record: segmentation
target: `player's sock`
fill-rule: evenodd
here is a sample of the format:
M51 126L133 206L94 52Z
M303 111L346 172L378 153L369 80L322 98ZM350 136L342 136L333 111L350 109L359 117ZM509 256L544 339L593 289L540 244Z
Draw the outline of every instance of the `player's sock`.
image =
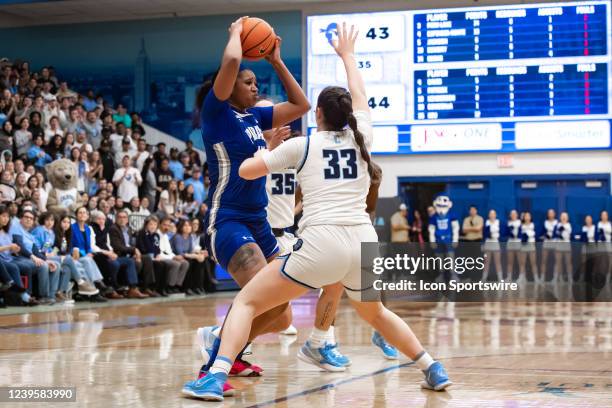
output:
M320 348L324 346L326 342L327 331L323 330L320 330L315 327L312 331L310 336L308 340L311 346L315 348Z
M415 358L414 361L416 365L420 370L425 371L434 363L434 359L425 351L424 350L418 354Z
M335 345L336 343L335 334L335 330L334 325L331 325L328 330L325 336L325 343L332 345Z
M221 338L217 337L214 342L213 346L212 351L210 354L210 357L207 363L201 367L200 372L201 373L209 371L215 361L217 357L217 354L219 350L221 342Z
M218 356L216 359L209 372L219 379L225 382L231 369L233 362L229 358L222 356Z

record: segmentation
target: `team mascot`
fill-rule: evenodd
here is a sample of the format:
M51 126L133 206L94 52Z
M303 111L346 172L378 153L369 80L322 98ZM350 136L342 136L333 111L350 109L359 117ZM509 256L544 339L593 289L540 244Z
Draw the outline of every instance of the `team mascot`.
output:
M61 217L65 215L74 216L75 210L82 205L82 200L80 195L77 190L77 169L75 164L67 159L60 159L46 165L45 167L47 178L53 187L49 193L47 204L47 210L57 217Z
M442 247L446 247L449 252L452 252L452 247L459 241L459 223L457 219L450 210L453 204L450 198L447 194L441 193L434 198L433 205L436 213L429 219L429 239L430 243L436 243L438 248Z

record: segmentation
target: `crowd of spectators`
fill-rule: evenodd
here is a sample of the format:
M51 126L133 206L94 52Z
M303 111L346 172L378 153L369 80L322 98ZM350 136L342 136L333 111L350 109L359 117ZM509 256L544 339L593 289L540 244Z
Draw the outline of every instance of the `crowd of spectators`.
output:
M3 57L0 66L0 289L13 303L33 305L80 300L103 302L109 299L167 296L181 293L192 295L215 290L214 263L202 244L202 221L208 209L204 202L209 184L206 165L189 141L183 151L173 148L167 151L164 142L153 146L147 141L145 128L138 113L128 111L122 103L112 104L91 88L79 93L58 77L53 67L43 67L38 71L33 71L27 61L9 61ZM44 165L62 157L74 162L78 173L77 188L84 205L69 216L58 218L46 210L47 198L51 188Z

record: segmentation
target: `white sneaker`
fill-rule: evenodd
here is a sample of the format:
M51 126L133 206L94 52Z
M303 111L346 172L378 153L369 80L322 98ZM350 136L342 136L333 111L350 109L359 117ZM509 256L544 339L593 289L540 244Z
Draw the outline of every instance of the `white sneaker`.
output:
M286 335L297 335L297 329L291 324L288 328L284 330L279 332L279 334Z

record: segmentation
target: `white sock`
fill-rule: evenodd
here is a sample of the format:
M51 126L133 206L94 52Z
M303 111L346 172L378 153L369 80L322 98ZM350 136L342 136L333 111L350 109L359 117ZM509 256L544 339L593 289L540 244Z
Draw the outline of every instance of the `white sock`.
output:
M327 332L325 337L325 341L327 344L334 345L336 344L335 334L335 330L333 325L331 326L330 326Z
M232 366L231 360L225 357L221 356L217 356L213 364L213 365L209 371L212 374L220 376L216 374L222 373L226 379Z
M435 360L434 360L427 352L423 351L417 355L415 361L414 361L416 365L420 370L425 371L433 364Z
M320 330L315 327L312 331L310 336L308 340L312 347L319 348L324 346L326 341L326 338L328 331Z
M77 283L79 285L81 285L86 281L82 278L78 280Z
M220 326L218 327L212 331L212 334L216 337L218 338L220 336L221 328Z

